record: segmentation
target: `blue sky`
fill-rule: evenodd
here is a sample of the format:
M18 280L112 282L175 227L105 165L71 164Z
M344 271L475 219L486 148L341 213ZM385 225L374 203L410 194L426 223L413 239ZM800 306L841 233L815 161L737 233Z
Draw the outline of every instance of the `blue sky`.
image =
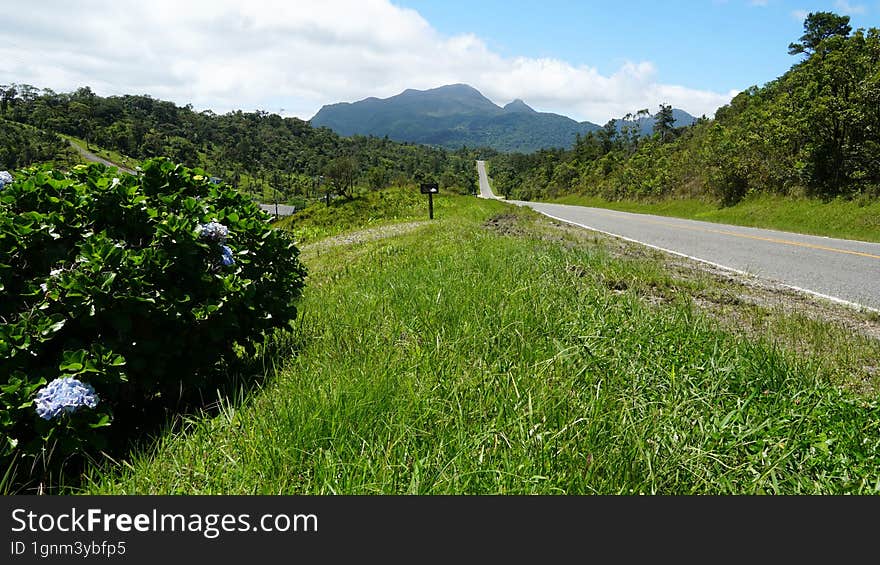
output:
M625 62L649 60L655 64L664 81L696 88L725 92L762 84L785 73L797 59L787 54L787 46L803 34L803 13L829 11L850 16L852 28L880 27L880 1L847 2L716 0L678 2L646 1L613 2L546 0L527 2L492 0L469 1L461 0L397 0L395 4L416 10L440 31L450 35L471 32L485 40L490 48L505 56L548 57L560 58L573 64L594 66L603 74L610 74Z
M600 124L646 107L654 113L662 102L697 115L711 115L738 92L752 85L761 85L783 74L798 59L787 55L787 46L803 33L803 19L808 11L831 11L852 16L853 27L880 27L880 0L814 2L795 0L704 0L685 2L620 1L616 2L410 0L82 0L3 0L4 22L0 29L0 83L23 83L64 92L88 85L99 95L143 94L220 113L232 110L263 110L309 120L323 105L396 95L407 88L426 89L454 83L470 84L500 106L518 97L539 111L554 112Z

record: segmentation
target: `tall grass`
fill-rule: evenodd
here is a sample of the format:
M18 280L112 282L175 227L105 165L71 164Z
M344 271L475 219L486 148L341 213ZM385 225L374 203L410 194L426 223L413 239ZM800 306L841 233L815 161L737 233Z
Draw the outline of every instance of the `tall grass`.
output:
M430 494L633 494L880 493L880 411L875 398L859 397L832 384L826 362L790 352L766 340L729 334L693 306L687 285L678 285L657 263L612 258L601 245L551 235L536 227L534 215L496 202L448 197L437 219L409 234L303 254L311 273L298 332L278 375L257 392L224 404L218 416L191 419L182 431L165 434L152 450L142 451L125 464L92 470L83 492L95 493ZM663 305L647 300L643 290L659 285L678 290ZM486 229L486 220L504 211L510 230Z
M558 203L598 207L638 213L644 213L722 223L865 241L880 242L880 203L875 199L837 199L826 201L810 198L790 198L763 194L751 196L733 206L726 207L696 199L671 199L658 202L610 201L595 197L571 195L555 199Z

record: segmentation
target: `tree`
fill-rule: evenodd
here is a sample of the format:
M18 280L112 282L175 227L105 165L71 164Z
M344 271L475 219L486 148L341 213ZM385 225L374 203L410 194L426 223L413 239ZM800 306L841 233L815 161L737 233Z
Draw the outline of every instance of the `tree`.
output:
M369 185L372 190L378 190L387 186L389 182L389 173L385 167L380 165L371 168L367 175Z
M671 105L661 103L659 111L655 116L654 133L662 142L668 141L672 136L674 128L674 123L675 119Z
M338 194L351 200L354 183L358 168L356 160L352 157L348 156L342 156L333 160L325 167L324 174L329 181L327 195L327 203L329 206L329 197L331 188Z
M791 43L788 51L790 55L806 54L810 55L816 52L823 40L833 36L847 37L853 29L849 26L850 16L840 16L832 12L810 12L804 22L804 33L800 38L799 43Z
M603 153L609 153L613 148L618 136L617 125L617 120L612 118L599 130L597 134L602 146Z

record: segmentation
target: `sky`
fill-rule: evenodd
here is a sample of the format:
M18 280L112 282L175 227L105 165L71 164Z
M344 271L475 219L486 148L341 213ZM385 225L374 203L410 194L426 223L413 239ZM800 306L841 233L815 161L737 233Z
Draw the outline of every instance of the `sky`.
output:
M501 106L518 97L536 109L602 124L643 108L655 112L661 103L710 117L739 91L777 78L800 59L787 55L787 46L803 34L803 20L809 12L828 11L850 16L853 29L880 27L880 0L730 0L656 1L473 0L79 0L0 0L4 15L0 33L0 84L20 83L67 93L85 85L101 96L141 94L218 113L261 110L308 120L325 104L396 95L407 88L426 89L454 83L467 83Z

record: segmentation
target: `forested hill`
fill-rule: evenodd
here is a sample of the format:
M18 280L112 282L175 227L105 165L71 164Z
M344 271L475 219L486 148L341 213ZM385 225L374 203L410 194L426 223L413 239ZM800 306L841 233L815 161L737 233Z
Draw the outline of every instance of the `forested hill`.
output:
M789 53L798 59L787 73L761 87L754 86L737 95L730 104L718 109L713 120L701 120L690 128L674 128L671 120L662 120L652 137L642 138L630 132L607 127L581 138L573 149L565 151L545 151L532 155L500 155L490 161L491 172L501 192L516 198L535 199L571 193L600 196L608 199L639 198L660 199L675 196L694 196L715 199L724 204L734 203L751 192L827 197L860 195L880 197L880 29L851 30L848 17L820 11L807 17L802 38L790 45Z
M49 161L66 157L69 150L68 144L56 134L25 125L0 119L0 170L11 170L37 162Z
M426 90L409 89L397 95L383 99L373 97L352 103L340 103L323 106L310 121L313 125L329 127L341 135L363 135L386 136L392 139L452 148L468 147L489 147L499 151L531 152L549 148L571 148L578 137L600 129L599 125L587 121L579 122L559 114L536 111L518 98L501 108L467 84L454 84ZM628 125L638 128L643 134L650 134L654 119L645 110L637 116L628 116L614 122L619 129ZM690 125L696 119L682 110L674 109L675 125Z
M561 115L536 111L519 99L503 107L498 106L468 84L454 84L426 90L409 89L397 95L383 99L371 97L354 103L340 103L323 106L310 121L313 125L329 127L341 135L364 135L387 136L391 139L452 148L481 146L503 151L519 151L528 152L547 147L570 147L577 136L598 129L598 125L588 122L579 122Z
M478 155L489 156L491 151L460 150L456 152L379 138L359 136L344 138L326 128L314 128L307 122L261 111L251 112L234 111L221 115L208 111L197 112L189 105L181 106L146 95L98 96L88 86L69 93L58 93L28 85L0 85L0 120L30 125L31 129L11 128L0 137L0 169L21 167L35 161L50 160L54 152L65 148L55 134L66 134L137 159L164 155L189 166L197 166L236 185L250 186L262 179L260 184L301 191L320 179L335 183L339 193L345 193L354 185L376 188L430 178L449 190L470 191L473 183L473 161ZM14 149L26 145L31 148L28 158Z

